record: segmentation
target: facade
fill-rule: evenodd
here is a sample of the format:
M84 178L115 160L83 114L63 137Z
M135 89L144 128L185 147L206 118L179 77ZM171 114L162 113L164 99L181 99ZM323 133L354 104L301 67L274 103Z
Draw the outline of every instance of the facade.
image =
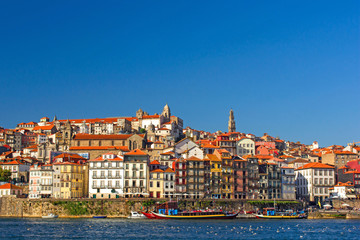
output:
M209 197L214 198L212 199L217 199L221 198L222 184L221 185L222 173L222 165L221 167L222 162L221 158L214 154L207 154L204 159L204 160L209 162L210 167L209 180L209 187L208 191L209 193Z
M107 153L99 157L89 161L89 178L88 176L89 196L91 198L118 198L124 195L124 164L122 156L118 156L112 153Z
M175 192L178 197L183 198L187 197L187 165L188 165L186 160L181 158L175 161Z
M18 196L22 195L23 190L22 188L17 186L10 183L7 183L0 186L0 197L7 196L13 196L20 197Z
M241 137L236 143L236 152L238 156L250 155L254 155L255 153L255 141L249 138L243 137Z
M203 198L205 194L205 165L203 160L195 157L191 157L187 159L186 158L187 166L187 192L186 192L190 198L199 199L199 198Z
M30 178L29 185L29 198L32 199L36 199L41 198L41 166L37 164L36 164L32 166L31 167L29 171Z
M173 169L169 168L167 168L164 172L164 181L163 185L164 185L163 193L163 197L168 198L173 198L176 196L175 193L175 172Z
M138 149L136 149L124 154L125 181L124 184L124 193L126 197L139 196L143 196L148 194L149 164L149 156L144 152Z
M164 196L164 170L158 169L154 169L156 170L152 170L149 175L149 197L159 198L163 198Z
M294 168L288 167L281 167L281 198L284 199L288 200L292 200L296 199L295 179L295 175Z
M4 170L9 170L11 173L11 177L12 181L17 182L23 183L28 182L29 178L29 174L30 164L25 162L22 162L18 160L14 160L9 162L0 163L0 167Z
M305 200L318 203L318 201L322 202L325 198L329 197L329 188L333 187L335 183L335 174L333 166L321 163L309 163L295 170L296 191L297 199Z
M338 168L345 165L350 161L354 160L358 158L357 154L354 153L349 151L331 151L324 154L322 154L322 163L332 165Z
M65 199L75 198L79 198L87 196L87 187L86 176L88 170L86 164L80 164L68 162L63 162L59 163L54 163L53 166L58 168L59 166L60 174L55 176L56 170L54 172L54 178L60 177L60 192L55 192L55 190L58 190L58 187L54 188L54 196ZM58 181L54 181L54 184L59 182Z
M247 161L241 158L234 158L233 166L234 172L234 199L244 199L246 198L247 188Z

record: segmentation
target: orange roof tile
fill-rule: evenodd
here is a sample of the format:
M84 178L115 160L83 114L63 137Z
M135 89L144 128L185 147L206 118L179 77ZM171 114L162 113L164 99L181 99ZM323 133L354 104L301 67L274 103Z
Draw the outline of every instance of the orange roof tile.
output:
M160 165L160 163L156 160L152 160L154 161L150 162L150 165Z
M40 130L45 130L43 131L48 130L52 130L50 129L54 128L54 125L47 125L43 126L35 126L33 129L33 131Z
M127 153L124 154L126 155L149 155L139 149L134 149L136 150L133 150Z
M174 173L176 171L172 170L174 169L168 168L163 172Z
M156 169L151 171L150 172L150 173L163 172L164 172L164 171L160 169Z
M128 147L126 146L74 146L69 148L71 149L69 150L120 150L125 152L129 152L130 151Z
M321 168L334 169L334 167L326 164L316 162L312 162L312 163L305 164L304 166L300 167L297 169L296 170L306 169L317 168Z
M10 183L7 183L2 185L1 184L0 189L21 189L22 191L22 188L17 186Z
M74 140L100 140L104 139L115 140L125 140L134 135L135 134L115 134L103 135L85 134L76 134L74 138ZM144 135L142 134L138 134L139 136L144 137Z
M196 157L192 156L192 157L185 159L188 161L202 161L202 160Z

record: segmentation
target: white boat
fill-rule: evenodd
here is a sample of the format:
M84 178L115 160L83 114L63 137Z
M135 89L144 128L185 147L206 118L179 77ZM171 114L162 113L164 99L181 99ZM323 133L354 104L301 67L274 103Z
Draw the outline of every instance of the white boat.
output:
M135 212L136 211L131 211L131 215L127 218L133 219L146 218L146 216L141 213Z
M58 218L58 215L56 215L51 213L45 216L42 216L42 218L47 218L45 219L54 218Z

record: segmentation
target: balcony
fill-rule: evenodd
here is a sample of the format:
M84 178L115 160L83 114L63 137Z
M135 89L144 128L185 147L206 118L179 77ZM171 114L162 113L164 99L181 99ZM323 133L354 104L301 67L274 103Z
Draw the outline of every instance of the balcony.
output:
M99 175L95 176L92 176L93 179L106 179L106 176L105 175L101 176L97 176Z
M106 189L107 188L106 185L92 185L92 188L95 189Z
M115 175L117 176L109 176L106 178L111 179L121 179L123 178L119 175Z

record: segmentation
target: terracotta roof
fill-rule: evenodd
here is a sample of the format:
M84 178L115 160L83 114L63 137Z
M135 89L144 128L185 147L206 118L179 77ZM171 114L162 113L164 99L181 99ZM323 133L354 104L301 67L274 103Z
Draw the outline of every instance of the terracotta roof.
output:
M169 129L164 127L159 129L157 130L171 130Z
M160 165L160 163L156 160L152 160L154 161L150 162L150 165Z
M10 183L7 183L2 185L1 184L0 189L21 189L22 191L22 188L17 186Z
M163 172L164 172L164 171L160 169L156 169L151 171L150 172L150 173Z
M168 168L163 172L168 172L173 173L176 171L172 170L174 169Z
M294 160L293 160L288 163L310 163L310 161L303 159L299 158Z
M208 154L204 157L207 158L211 161L221 161L221 159L220 159L214 154Z
M185 159L188 161L202 161L202 160L196 157L192 156L192 157Z
M7 165L25 165L18 160L16 160L12 161L3 163L0 163L0 164Z
M75 165L80 166L84 164L80 164L71 162L58 162L60 163L55 163L52 165Z
M55 125L47 125L45 126L35 126L33 129L33 131L40 130L50 130L55 127L53 126Z
M134 135L135 134L115 134L103 135L85 134L76 134L74 138L74 140L100 140L104 139L109 140L125 140ZM137 134L140 135L141 137L145 137L144 136L143 134Z
M145 119L149 119L160 118L160 115L146 115L148 116L144 116L141 118Z
M295 170L307 169L316 168L321 168L334 169L334 167L326 164L315 162L306 164L303 166Z
M139 149L134 149L136 150L133 150L127 153L124 154L126 155L149 155Z
M293 156L287 155L281 155L283 156L279 156L279 158L295 158Z
M201 148L214 148L218 149L219 147L220 146L216 146L206 143L204 144L203 145L202 143Z
M116 156L118 157L116 157L112 159L106 159L108 158L104 159L103 157L98 157L92 160L90 160L90 162L99 161L123 161L123 158Z
M128 147L126 146L73 146L75 147L70 147L70 150L120 150L125 152L129 152L130 151Z
M165 153L161 153L160 155L174 155L174 152L163 152Z
M60 158L64 158L75 159L86 160L85 158L77 154L76 154L63 153L59 155L53 158L55 159Z

